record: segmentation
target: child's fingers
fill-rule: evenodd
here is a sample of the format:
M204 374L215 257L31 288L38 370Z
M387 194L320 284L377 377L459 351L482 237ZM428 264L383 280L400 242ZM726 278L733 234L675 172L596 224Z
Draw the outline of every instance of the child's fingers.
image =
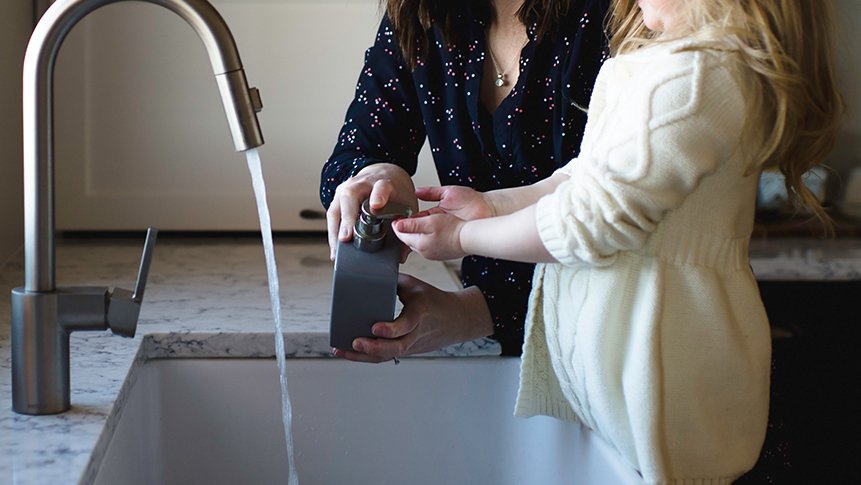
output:
M428 223L429 223L428 217L412 217L414 218L400 219L392 222L392 226L396 233L401 234L424 234L428 232L429 227Z
M444 210L438 206L436 206L421 211L412 215L411 218L417 219L434 215L439 214L446 214L445 210Z
M445 191L444 187L436 186L431 186L427 187L421 187L417 188L415 192L418 199L431 202L434 201L440 201L443 196Z
M435 213L431 211L435 208L430 208L418 212L411 215L410 217L413 218L419 218L428 216ZM401 219L397 219L395 220L399 220ZM393 220L393 224L395 223Z
M425 240L427 237L424 223L415 224L413 219L402 219L395 222L392 226L398 239L406 246L424 256L424 248Z

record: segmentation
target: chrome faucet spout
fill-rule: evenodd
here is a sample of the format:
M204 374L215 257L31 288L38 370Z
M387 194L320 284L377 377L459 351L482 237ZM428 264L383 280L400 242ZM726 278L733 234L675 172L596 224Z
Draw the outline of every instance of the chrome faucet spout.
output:
M133 337L137 316L134 307L119 313L121 291L114 293L100 289L57 289L55 282L53 88L54 66L59 49L70 30L82 19L97 8L126 0L57 0L44 14L34 29L25 54L23 69L23 108L25 227L25 287L14 289L12 296L13 410L29 414L52 414L69 409L69 372L68 333L74 330L110 328L109 315L122 315L123 325L114 332ZM262 108L257 88L249 88L233 36L217 10L207 0L137 0L162 6L182 17L197 33L206 48L221 96L236 151L243 151L262 145L263 139L256 113ZM109 312L110 301L117 299L114 307ZM132 301L131 305L140 305L140 301Z
M25 209L25 274L26 288L30 291L52 291L55 285L53 243L54 239L53 172L53 80L56 57L62 43L70 30L83 18L100 7L127 0L58 0L46 11L35 28L28 45L24 59L23 87ZM223 102L236 150L242 151L262 145L263 139L256 113L262 107L257 90L248 87L238 50L230 30L217 10L205 0L143 0L169 9L184 19L198 34L206 48Z

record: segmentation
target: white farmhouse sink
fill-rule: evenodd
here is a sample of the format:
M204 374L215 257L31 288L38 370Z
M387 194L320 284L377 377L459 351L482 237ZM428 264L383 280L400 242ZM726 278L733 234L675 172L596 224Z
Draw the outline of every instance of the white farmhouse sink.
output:
M288 360L288 378L294 413L295 455L300 484L362 484L575 485L643 484L636 472L622 462L604 442L578 425L542 417L528 419L514 418L512 412L518 382L519 360L512 358L406 358L399 364L370 365L325 358ZM161 359L142 363L95 479L100 484L286 484L288 471L281 416L277 369L274 359Z

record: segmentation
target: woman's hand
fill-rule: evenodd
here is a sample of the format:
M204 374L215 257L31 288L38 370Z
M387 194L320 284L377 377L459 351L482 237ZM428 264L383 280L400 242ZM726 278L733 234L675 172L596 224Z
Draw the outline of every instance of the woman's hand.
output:
M460 236L463 227L467 222L438 208L433 208L422 212L413 217L394 221L391 226L399 239L407 246L427 259L440 261L459 258L466 255L461 245Z
M400 274L398 281L398 295L404 308L393 322L377 322L372 328L372 333L378 338L358 338L353 341L353 349L335 349L333 355L355 361L376 363L407 355L433 351L450 345L488 336L493 332L492 320L483 295L476 286L453 292L443 291L410 275Z
M415 192L418 199L425 201L438 202L437 209L466 221L496 216L495 209L486 194L465 186L437 186L435 187L418 187Z
M414 184L409 174L401 167L388 163L379 163L367 166L337 187L332 201L327 212L328 241L330 248L330 259L334 260L338 241L350 241L361 203L366 199L370 199L371 210L381 210L390 200L410 207L415 212L418 207Z

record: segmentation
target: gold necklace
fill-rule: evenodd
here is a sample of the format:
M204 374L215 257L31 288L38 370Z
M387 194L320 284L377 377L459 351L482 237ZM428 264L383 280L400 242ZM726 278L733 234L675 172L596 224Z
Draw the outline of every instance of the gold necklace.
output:
M496 71L496 78L494 82L495 86L501 89L509 84L506 78L507 72L513 66L513 62L505 69L500 69L500 66L494 55L491 47L489 38L486 39L487 50ZM517 58L513 60L515 61L520 58L520 53L529 41L528 35L527 38L521 46L518 52Z

